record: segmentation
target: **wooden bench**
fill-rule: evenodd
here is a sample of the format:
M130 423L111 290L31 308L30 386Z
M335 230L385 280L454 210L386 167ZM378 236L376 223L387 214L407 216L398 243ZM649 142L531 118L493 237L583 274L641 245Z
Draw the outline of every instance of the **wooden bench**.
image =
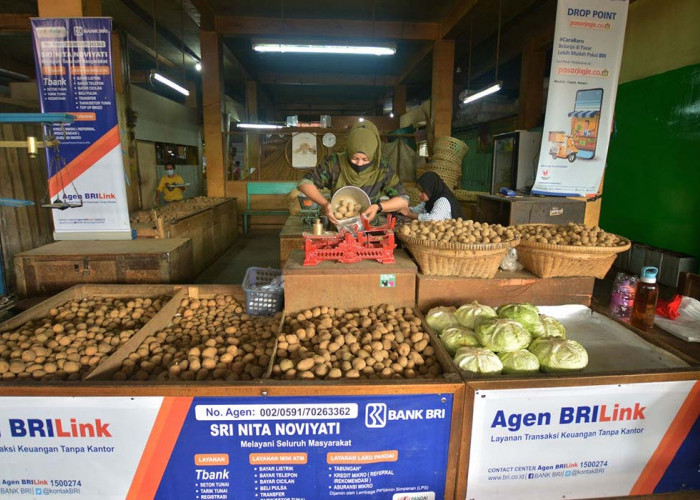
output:
M254 195L288 195L297 186L297 182L247 182L246 208L243 213L243 227L244 235L248 235L248 217L253 215L260 216L266 215L269 216L289 215L289 211L280 209L251 209L251 197Z

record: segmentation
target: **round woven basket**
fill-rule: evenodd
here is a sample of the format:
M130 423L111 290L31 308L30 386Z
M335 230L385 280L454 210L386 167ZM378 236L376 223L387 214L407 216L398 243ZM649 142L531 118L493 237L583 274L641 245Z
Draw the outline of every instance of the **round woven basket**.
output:
M409 202L410 206L414 206L420 204L421 200L420 199L420 191L415 183L411 183L405 182L404 186L409 197Z
M462 160L469 150L469 146L460 140L449 136L444 136L437 139L433 145L433 156L454 161L457 163L461 164Z
M559 245L532 242L522 239L518 247L518 259L528 271L542 278L563 277L592 277L603 279L611 267L616 258L617 254L628 250L631 244L630 240L619 237L627 243L623 246L611 247L602 247Z
M457 200L467 202L476 202L478 198L478 195L485 195L489 192L471 191L457 189L453 191Z
M436 173L447 185L450 189L454 189L459 186L461 175L461 167L455 167L453 164L434 162L427 165L428 170Z
M422 240L418 238L406 236L398 232L398 236L415 259L419 266L421 273L428 276L446 276L480 278L490 279L494 277L504 256L510 247L518 245L519 240L499 243L479 244L446 243Z

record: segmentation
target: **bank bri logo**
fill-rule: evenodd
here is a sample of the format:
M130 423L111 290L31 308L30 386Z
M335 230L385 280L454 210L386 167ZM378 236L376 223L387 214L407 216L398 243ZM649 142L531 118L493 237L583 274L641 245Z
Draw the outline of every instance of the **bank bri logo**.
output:
M387 406L383 403L367 403L365 410L365 426L368 428L385 428L387 421Z

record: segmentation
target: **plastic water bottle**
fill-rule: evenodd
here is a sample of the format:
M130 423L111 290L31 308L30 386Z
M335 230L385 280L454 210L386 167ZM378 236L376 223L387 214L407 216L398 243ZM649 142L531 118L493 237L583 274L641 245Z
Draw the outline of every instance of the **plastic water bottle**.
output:
M655 312L658 296L658 287L656 280L658 273L658 268L650 266L642 268L640 275L640 282L638 283L634 301L631 323L635 327L646 331L652 328L654 321Z

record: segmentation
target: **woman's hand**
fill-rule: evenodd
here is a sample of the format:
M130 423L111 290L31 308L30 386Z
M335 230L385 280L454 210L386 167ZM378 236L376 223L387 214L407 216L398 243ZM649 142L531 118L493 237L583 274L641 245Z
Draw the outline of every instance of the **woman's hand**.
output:
M369 221L372 221L376 216L380 207L376 204L372 204L362 213L362 217L363 217Z
M400 209L400 213L405 216L410 216L411 212L410 207L406 206L407 207L403 207Z
M334 224L338 224L339 222L335 216L330 201L327 201L324 206L325 213L329 220L331 222Z

